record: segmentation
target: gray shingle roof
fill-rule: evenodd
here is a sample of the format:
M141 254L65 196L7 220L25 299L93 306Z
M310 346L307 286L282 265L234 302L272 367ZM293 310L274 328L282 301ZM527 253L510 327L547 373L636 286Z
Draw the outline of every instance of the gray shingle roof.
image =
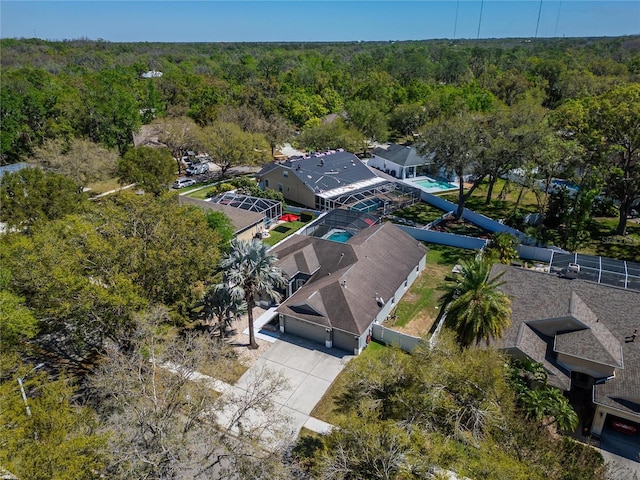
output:
M496 264L493 269L492 275L504 271L503 284L500 289L512 299L512 325L505 333L501 343L505 348L524 347L518 336L524 322L536 329L540 324L534 320L550 319L548 323L554 322L560 326L555 333L556 349L583 358L616 366L615 376L594 387L594 400L599 403L640 415L640 338L634 342L629 341L634 330L640 327L640 292L621 289L578 279L572 280L549 274ZM553 342L553 336L546 336L546 342ZM547 357L545 366L554 365Z
M427 156L419 155L415 148L415 147L396 144L391 144L386 147L378 147L372 152L376 155L398 165L405 166L424 165L432 163L432 160Z
M316 193L324 192L368 180L378 180L377 176L352 153L336 151L332 153L318 154L323 156L293 157L283 162L274 162L264 167L257 175L260 178L271 171L277 169L287 169L290 175L296 175L308 188Z
M277 311L306 321L360 335L364 333L381 309L375 297L380 297L388 301L426 254L426 249L414 239L389 222L364 229L352 237L345 244L314 237L295 235L272 251L280 258L280 264L286 275L293 275L301 263L294 258L298 251L312 247L321 266L307 283L279 306ZM305 310L307 304L316 314Z
M184 196L178 196L180 205L193 205L206 210L211 210L223 212L228 216L232 223L236 234L243 231L252 226L264 221L265 215L259 213L241 209L222 204L218 204L207 201Z
M538 332L525 323L521 323L518 329L516 343L512 347L516 348L533 360L542 364L547 372L548 376L548 384L564 390L569 390L571 382L570 372L556 362L553 356L553 352L550 346L553 339Z

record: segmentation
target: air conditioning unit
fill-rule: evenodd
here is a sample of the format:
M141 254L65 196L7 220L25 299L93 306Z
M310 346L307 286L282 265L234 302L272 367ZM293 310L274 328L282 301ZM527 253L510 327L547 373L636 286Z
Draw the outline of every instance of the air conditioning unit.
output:
M580 270L580 265L575 263L569 263L566 268L564 272L564 277L567 278L573 279L578 278L578 277Z

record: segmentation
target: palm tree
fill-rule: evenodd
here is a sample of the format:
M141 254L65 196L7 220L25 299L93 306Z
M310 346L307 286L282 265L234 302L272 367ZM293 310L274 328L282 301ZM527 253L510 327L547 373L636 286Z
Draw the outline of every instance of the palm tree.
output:
M226 286L232 298L242 299L246 302L249 325L249 348L254 349L258 348L255 338L253 319L253 310L257 296L264 295L277 302L282 298L278 288L284 286L285 282L282 272L275 264L277 260L276 256L268 252L267 246L259 240L254 239L250 241L244 241L232 240L230 247L230 251L220 262L220 268L223 272Z
M231 325L232 321L237 319L247 311L247 305L243 298L232 297L230 290L226 284L216 284L205 293L203 301L205 307L205 311L209 319L214 318L217 320L219 333L221 339L225 337L226 328Z
M461 265L461 272L447 288L445 293L440 299L441 306L446 307L446 316L445 325L455 331L457 340L463 347L468 347L475 341L477 345L481 340L485 340L488 346L491 338L496 339L501 338L504 332L510 323L511 308L509 298L497 289L503 283L499 281L502 273L490 279L491 263L480 260L463 261Z
M513 261L517 259L518 257L517 247L519 243L517 238L515 236L505 232L500 232L493 235L491 242L488 246L486 252L489 258L493 261L509 265Z

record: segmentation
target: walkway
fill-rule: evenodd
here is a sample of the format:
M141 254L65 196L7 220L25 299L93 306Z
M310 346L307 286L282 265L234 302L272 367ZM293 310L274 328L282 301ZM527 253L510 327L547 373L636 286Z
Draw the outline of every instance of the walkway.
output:
M258 381L269 376L285 379L285 387L273 392L272 398L265 398L249 407L243 418L242 427L234 426L230 430L238 432L238 428L267 431L268 422L259 415L265 400L273 401L276 412L288 420L287 431L295 438L303 427L321 434L328 433L334 426L310 415L338 375L353 356L336 349L328 349L320 345L289 334L282 334L279 338L267 337L272 344L264 349L261 356L242 376L234 386L199 372L194 372L190 375L191 380L204 382L212 389L222 394L221 400L228 400L231 408L219 410L218 415L221 425L232 425L238 410L238 403L255 395ZM180 369L179 365L167 363L161 366L169 371L176 372ZM269 440L266 433L265 443Z

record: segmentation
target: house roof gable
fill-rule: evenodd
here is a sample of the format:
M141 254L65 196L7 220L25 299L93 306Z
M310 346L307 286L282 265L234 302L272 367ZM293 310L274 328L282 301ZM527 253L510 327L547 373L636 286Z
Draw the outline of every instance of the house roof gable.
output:
M408 146L397 144L391 144L385 147L378 147L372 152L376 155L395 164L403 166L426 165L432 163L431 157L418 154L416 148L412 146Z
M581 333L585 328L573 329L574 335L563 338L564 331L557 332L561 343L579 340L583 344L571 347L581 353L589 350L595 345L598 353L579 354L584 356L610 355L614 360L624 364L624 368L616 368L615 376L594 386L594 402L640 415L640 403L629 399L640 399L640 342L632 342L628 340L640 321L640 292L622 289L578 279L568 279L544 273L502 265L494 265L492 275L504 272L500 289L511 298L512 314L512 325L505 333L503 339L495 344L508 348L516 344L520 326L525 323L534 328L536 319L556 319L571 318L574 322L578 318L591 332ZM620 350L619 358L615 347L617 343Z
M378 302L379 297L388 301L426 254L425 248L406 233L390 223L386 223L364 229L349 239L346 244L314 237L305 237L305 239L292 239L291 247L284 244L274 251L284 265L296 252L295 247L313 246L321 267L308 282L278 307L277 312L299 317L305 320L360 335L365 331L383 307ZM326 315L322 321L309 315L304 316L294 310L295 305L307 303L306 299L313 299L315 310Z

